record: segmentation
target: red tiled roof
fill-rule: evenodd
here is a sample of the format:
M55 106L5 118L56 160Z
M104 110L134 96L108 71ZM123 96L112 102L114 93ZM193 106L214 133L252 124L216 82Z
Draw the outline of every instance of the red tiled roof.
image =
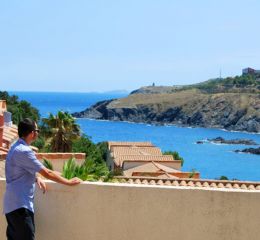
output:
M148 162L148 163L140 165L141 166L134 167L124 171L125 172L123 172L125 176L132 176L134 172L135 173L156 173L160 172L167 173L180 172L180 171L163 165L155 162Z
M111 150L113 156L126 155L162 155L162 153L160 149L156 147L112 147Z
M9 148L11 144L17 140L18 138L18 131L15 127L11 127L5 126L3 128L3 143L6 144L2 146L8 148Z
M127 162L134 161L132 162L141 161L149 161L147 162L156 161L172 161L174 160L172 156L173 155L121 155L117 156L117 154L114 159L115 163L119 166L122 166L124 161L129 161Z
M150 142L120 142L110 141L109 140L108 145L109 151L111 147L114 146L136 146L140 147L144 146L148 147L147 146L153 147L154 145Z
M184 178L192 176L194 178L199 178L200 174L191 172L184 172L178 171L181 167L182 160L174 160L172 155L163 155L159 147L155 147L149 142L150 146L137 146L135 144L134 142L124 142L124 145L118 146L116 142L110 145L110 156L114 162L114 168L120 168L124 171L124 175L129 176L146 176L163 177L173 179L180 178Z

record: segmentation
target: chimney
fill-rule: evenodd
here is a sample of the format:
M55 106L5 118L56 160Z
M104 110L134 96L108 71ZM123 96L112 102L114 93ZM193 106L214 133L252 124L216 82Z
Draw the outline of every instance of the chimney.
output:
M0 147L4 146L3 145L3 138L4 124L4 115L0 113Z

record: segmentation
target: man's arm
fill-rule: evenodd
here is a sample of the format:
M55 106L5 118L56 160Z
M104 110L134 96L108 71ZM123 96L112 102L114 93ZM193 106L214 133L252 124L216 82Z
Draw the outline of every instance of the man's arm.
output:
M51 180L65 185L72 186L76 185L82 182L82 180L78 178L74 177L76 178L69 179L69 180L63 177L59 174L56 172L51 170L44 167L44 168L39 171L39 175L40 174L44 177Z

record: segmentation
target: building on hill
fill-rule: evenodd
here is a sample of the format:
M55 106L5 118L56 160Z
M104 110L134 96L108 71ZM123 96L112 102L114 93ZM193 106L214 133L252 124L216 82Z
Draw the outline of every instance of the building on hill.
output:
M199 173L195 172L181 172L181 160L175 160L172 155L163 155L160 149L149 142L108 142L107 164L110 170L114 171L118 171L122 172L122 175L126 177L146 177L167 178L171 179L188 178L198 178L200 177Z
M246 75L250 74L251 75L255 75L260 76L260 70L256 70L252 68L249 67L242 70L242 75Z

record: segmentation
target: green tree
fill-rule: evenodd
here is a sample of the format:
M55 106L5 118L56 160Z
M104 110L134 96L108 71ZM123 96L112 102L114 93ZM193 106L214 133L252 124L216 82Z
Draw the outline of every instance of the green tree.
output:
M221 180L229 180L228 177L224 176L222 176L218 179Z
M96 163L101 163L105 162L106 158L107 150L107 142L100 142L102 143L94 144L91 140L91 138L86 135L82 135L81 137L73 141L72 146L72 152L78 152L85 153L87 158L87 160L92 160Z
M72 144L74 140L78 139L80 136L80 128L78 124L76 124L75 119L67 112L58 111L57 115L50 114L48 118L43 118L42 120L44 125L46 129L44 133L45 136L48 140L50 144L51 151L54 152L71 152L72 148Z
M177 151L166 151L162 153L164 154L162 155L172 155L175 161L176 160L181 160L181 166L183 166L184 162L184 160L179 154Z
M8 92L4 91L0 91L0 99L2 100L6 100L7 104L7 110L12 113L12 121L16 124L18 124L22 119L26 118L30 118L37 122L40 118L40 116L39 111L35 108L28 102L23 100L21 101L19 101L18 96L14 95L9 96Z

